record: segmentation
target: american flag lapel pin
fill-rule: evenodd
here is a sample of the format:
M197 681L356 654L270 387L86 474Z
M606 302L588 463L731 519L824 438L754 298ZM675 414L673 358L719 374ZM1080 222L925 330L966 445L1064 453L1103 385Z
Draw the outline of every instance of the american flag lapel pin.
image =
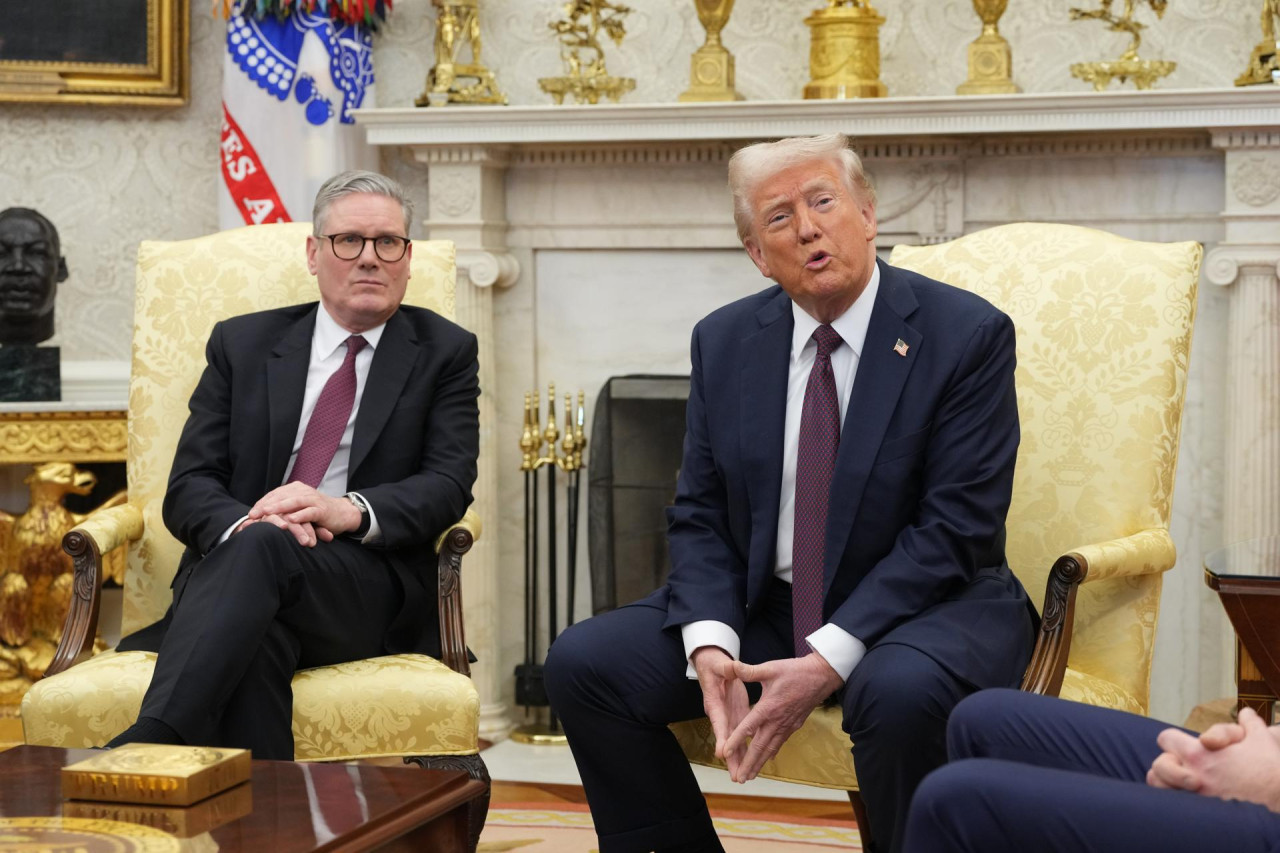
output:
M894 346L894 352L903 357L907 355L909 348L908 344L900 338L899 338Z

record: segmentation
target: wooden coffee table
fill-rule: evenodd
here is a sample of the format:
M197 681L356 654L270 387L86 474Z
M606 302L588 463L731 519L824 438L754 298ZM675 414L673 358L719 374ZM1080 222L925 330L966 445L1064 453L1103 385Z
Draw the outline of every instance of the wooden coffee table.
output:
M287 853L387 850L461 852L469 849L467 805L486 791L486 786L462 771L337 764L312 764L254 760L249 792L235 791L222 812L181 814L150 807L63 801L61 794L59 768L96 754L90 750L21 746L0 753L0 819L72 817L83 819L108 819L141 826L140 834L157 828L180 834L179 825L200 828L212 816L217 825L207 831L220 852Z
M1205 559L1205 579L1208 586L1218 592L1220 599L1237 635L1236 676L1239 708L1251 707L1271 724L1280 689L1280 537L1266 537L1240 542L1210 553Z

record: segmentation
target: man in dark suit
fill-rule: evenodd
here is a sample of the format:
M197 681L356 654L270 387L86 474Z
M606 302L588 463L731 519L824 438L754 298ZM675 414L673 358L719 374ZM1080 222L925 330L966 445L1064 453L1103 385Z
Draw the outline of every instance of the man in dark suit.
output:
M877 850L897 851L911 793L925 774L945 761L944 725L952 706L976 688L1017 684L1029 659L1036 616L1004 560L1004 529L1019 435L1014 387L1014 331L1010 319L976 295L876 262L874 193L842 134L750 146L733 155L729 169L739 235L757 268L780 285L726 306L701 321L694 330L687 430L675 504L668 512L672 570L667 584L648 598L569 628L554 644L547 661L546 684L581 773L603 851L721 850L695 779L666 724L707 714L733 780L745 783L828 696L841 704Z
M1241 709L1237 723L1215 725L1200 735L1141 716L1018 691L988 690L968 698L956 708L948 727L948 749L953 763L931 774L921 785L912 804L906 834L906 849L914 853L1057 851L1199 853L1214 851L1266 853L1280 849L1280 726L1269 726L1250 708Z
M108 746L136 741L249 747L258 758L293 758L291 678L297 669L398 652L439 653L434 562L429 557L435 538L463 515L470 501L478 454L478 368L475 336L429 310L401 305L409 276L411 204L398 184L372 172L347 172L331 178L318 193L306 248L309 271L317 278L320 302L235 317L215 325L207 347L207 367L191 398L189 416L178 445L163 508L165 525L187 547L174 581L174 602L162 621L120 642L120 649L159 649L155 671L136 723Z

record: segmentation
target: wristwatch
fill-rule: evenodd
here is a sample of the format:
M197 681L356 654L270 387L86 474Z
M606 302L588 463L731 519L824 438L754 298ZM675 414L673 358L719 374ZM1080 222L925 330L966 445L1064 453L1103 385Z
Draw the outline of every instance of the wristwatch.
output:
M348 492L343 497L349 501L358 509L361 515L361 520L359 525L354 531L350 531L345 535L355 539L363 539L368 533L370 528L371 520L369 509L367 504L361 496L354 492Z

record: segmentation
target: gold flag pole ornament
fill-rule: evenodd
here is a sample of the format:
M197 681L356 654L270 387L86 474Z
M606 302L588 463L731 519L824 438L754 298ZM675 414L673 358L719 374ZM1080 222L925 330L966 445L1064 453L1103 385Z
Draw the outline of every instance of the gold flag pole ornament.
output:
M974 9L983 23L983 32L968 48L968 79L957 88L957 94L963 95L1016 93L1022 91L1011 79L1012 62L1010 45L998 30L998 21L1006 9L1008 0L972 0Z
M1280 17L1280 0L1262 0L1261 22L1262 40L1254 47L1247 70L1235 80L1235 86L1242 86L1269 83L1280 83L1280 43L1277 39L1277 29L1276 22Z
M1111 31L1128 33L1133 41L1119 60L1073 64L1070 69L1072 75L1092 84L1096 91L1105 91L1113 78L1123 82L1131 78L1139 90L1150 89L1157 80L1170 74L1176 69L1176 62L1139 59L1137 52L1141 42L1141 31L1147 26L1133 19L1136 2L1146 2L1160 19L1163 15L1169 0L1124 0L1124 13L1118 16L1111 12L1112 0L1098 0L1101 8L1090 10L1070 8L1071 20L1095 19L1107 22Z
M735 58L722 44L720 34L728 21L734 5L734 0L694 0L698 18L706 32L706 42L695 51L691 59L691 87L678 97L679 102L735 101L745 99L735 90Z
M842 99L883 97L887 95L887 88L880 80L879 28L886 21L871 5L869 0L828 0L827 7L814 11L804 22L811 29L810 82L803 88L804 99Z
M617 103L622 95L634 89L636 82L633 78L614 77L607 73L599 36L601 30L619 46L626 34L623 18L633 10L624 5L606 0L570 0L563 5L565 18L548 24L561 41L561 57L568 72L566 76L538 79L540 88L552 96L556 104L562 104L567 94L580 103L596 104L602 95Z
M482 42L479 21L479 0L431 0L437 13L434 47L435 64L428 74L425 91L414 101L417 106L442 106L448 104L471 104L506 105L508 99L498 88L494 75L483 63L481 57ZM461 61L463 50L469 46L470 62Z

